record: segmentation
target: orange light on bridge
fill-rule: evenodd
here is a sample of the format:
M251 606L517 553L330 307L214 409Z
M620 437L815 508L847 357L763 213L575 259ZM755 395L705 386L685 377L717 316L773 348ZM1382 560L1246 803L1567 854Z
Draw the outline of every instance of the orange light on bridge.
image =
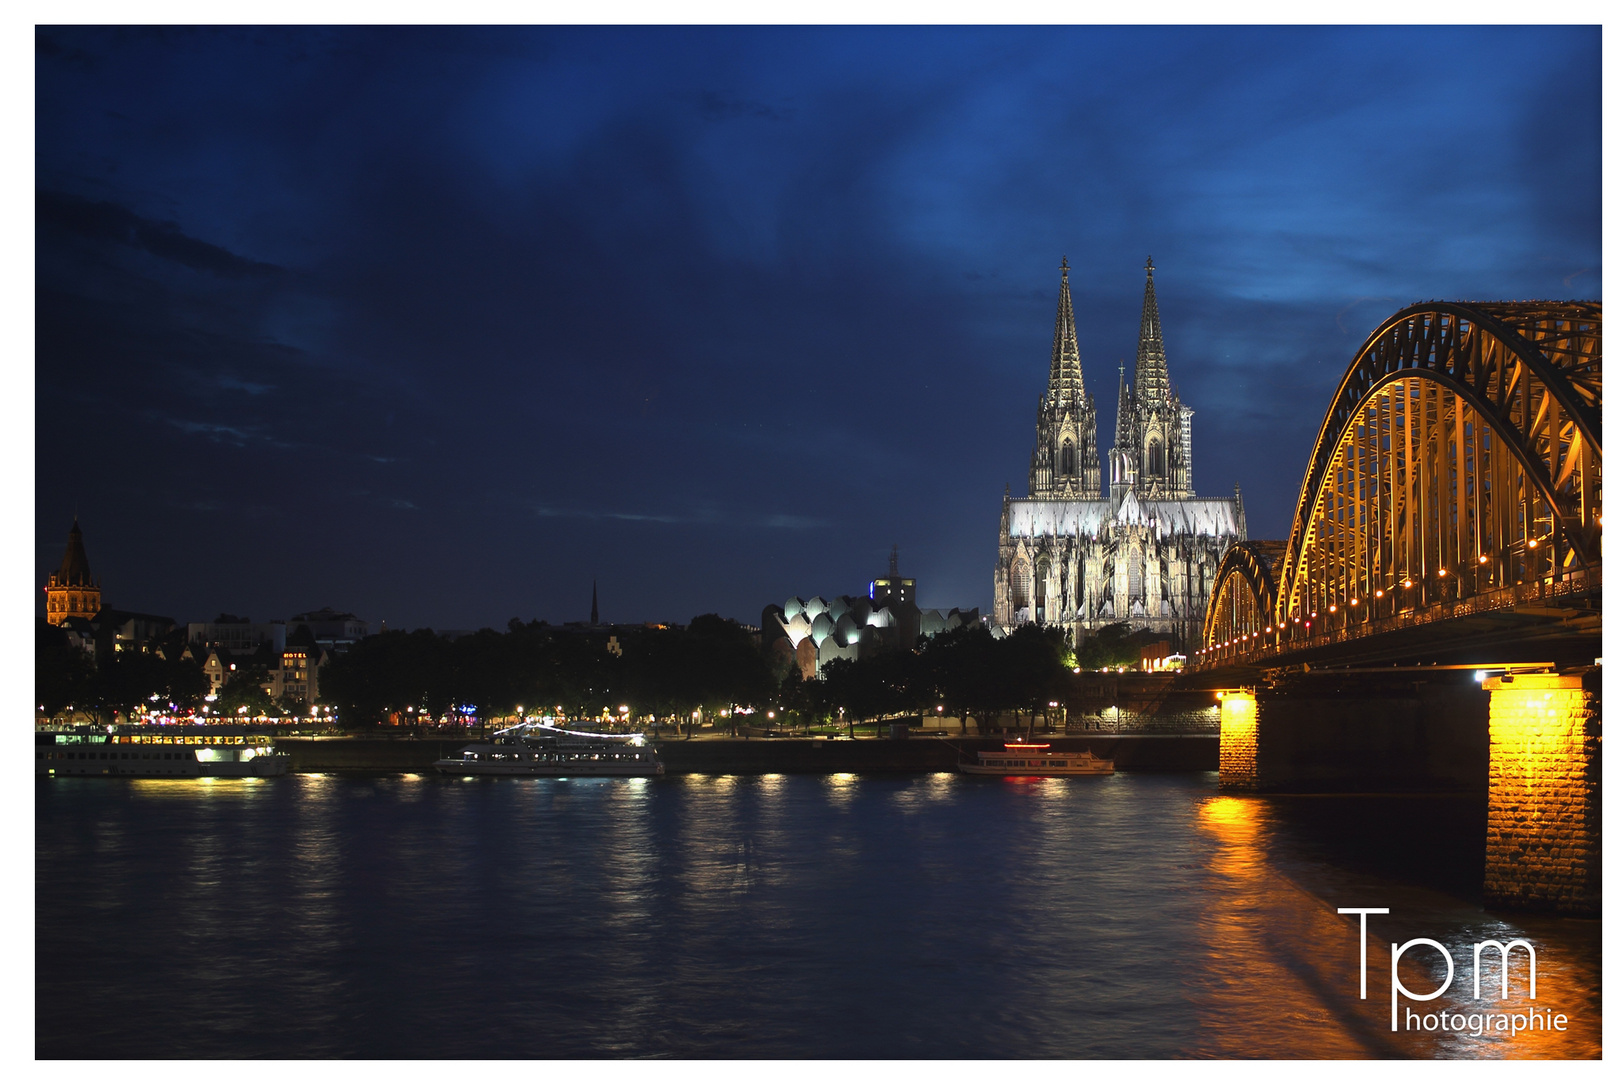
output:
M1488 556L1484 554L1479 556L1478 563L1484 564L1488 562Z
M1404 580L1403 585L1404 588L1411 588L1414 583L1410 580Z
M1349 602L1351 606L1356 606L1359 602L1358 598L1354 597Z
M1328 611L1332 614L1337 612L1338 608L1337 605L1331 604Z
M1382 590L1377 590L1375 594L1376 598L1383 598L1384 594L1383 588Z
M1536 538L1530 538L1527 543L1528 548L1536 548L1538 542Z
M1444 577L1448 574L1445 568L1440 568L1438 571L1438 577Z

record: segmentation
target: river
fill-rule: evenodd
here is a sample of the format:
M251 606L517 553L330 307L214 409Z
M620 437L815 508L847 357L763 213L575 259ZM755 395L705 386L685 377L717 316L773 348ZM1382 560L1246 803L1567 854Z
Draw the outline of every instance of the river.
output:
M36 1054L43 1058L901 1058L1598 1057L1600 1053L1600 922L1484 912L1479 901L1485 797L1227 797L1211 772L1021 781L942 775L685 776L646 780L297 775L261 780L39 779L36 791ZM1423 936L1444 945L1458 968L1446 994L1401 1004L1409 1030L1391 1031L1390 946ZM1482 999L1472 998L1472 943L1519 938L1536 948L1537 1000L1529 999L1521 950L1504 1000L1496 964L1484 968ZM1447 972L1437 950L1417 945L1402 960L1403 986L1428 993ZM1368 921L1367 998L1359 997L1359 921L1337 907L1389 907ZM1494 1030L1529 1023L1530 1008L1545 1030Z

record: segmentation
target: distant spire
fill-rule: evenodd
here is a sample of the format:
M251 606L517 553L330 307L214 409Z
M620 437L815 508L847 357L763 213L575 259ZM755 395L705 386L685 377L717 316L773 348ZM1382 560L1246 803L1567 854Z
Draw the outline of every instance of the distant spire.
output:
M1055 396L1062 390L1084 396L1085 391L1080 363L1075 321L1068 277L1068 261L1066 257L1061 259L1061 280L1050 369L1049 394Z
M91 572L76 514L70 530L62 563L54 581L60 585L92 585Z
M1136 362L1134 390L1139 400L1152 403L1168 401L1170 397L1170 386L1153 278L1152 256L1146 262L1146 281Z
M898 545L893 545L889 560L889 575L892 580L899 577L898 564Z
M599 624L599 618L597 588L596 580L594 578L592 590L592 600L590 618L590 625L595 626Z

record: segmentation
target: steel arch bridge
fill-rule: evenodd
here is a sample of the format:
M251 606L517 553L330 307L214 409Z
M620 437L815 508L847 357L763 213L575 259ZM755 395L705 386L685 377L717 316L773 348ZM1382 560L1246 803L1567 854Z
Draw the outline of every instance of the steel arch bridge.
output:
M1528 618L1596 605L1601 581L1601 304L1573 302L1420 303L1393 314L1368 338L1353 360L1329 407L1308 464L1289 540L1235 545L1217 571L1196 663L1203 667L1288 664L1300 654L1447 621L1446 633L1468 632L1486 616L1520 612Z

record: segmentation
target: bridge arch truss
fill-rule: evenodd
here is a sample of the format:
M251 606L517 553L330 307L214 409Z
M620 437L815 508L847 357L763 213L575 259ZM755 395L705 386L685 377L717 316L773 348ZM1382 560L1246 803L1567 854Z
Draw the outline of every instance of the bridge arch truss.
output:
M1264 583L1254 554L1235 547L1219 572L1207 618L1202 660L1237 659L1589 590L1600 586L1602 318L1598 303L1424 303L1397 312L1372 334L1355 357L1327 412L1303 481L1291 533Z

